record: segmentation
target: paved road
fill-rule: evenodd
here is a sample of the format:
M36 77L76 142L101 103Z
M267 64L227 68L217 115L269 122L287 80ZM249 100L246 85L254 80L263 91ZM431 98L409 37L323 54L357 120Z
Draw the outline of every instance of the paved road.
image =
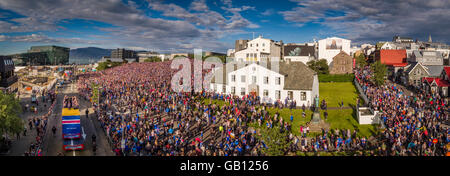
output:
M68 84L59 90L57 98L57 104L55 105L54 116L53 118L49 119L47 131L47 134L44 140L44 145L43 156L57 156L59 152L66 156L93 156L91 135L94 134L97 136L97 149L96 156L109 156L113 155L113 154L108 142L106 140L104 133L97 124L94 124L95 120L94 114L89 102L79 99L81 118L82 133L86 133L86 138L84 141L85 149L80 151L63 151L63 142L61 128L61 117L63 101L64 95L73 96L77 96L75 84ZM57 129L56 135L53 135L51 129L54 125ZM87 119L85 112L86 108L90 108L90 113Z

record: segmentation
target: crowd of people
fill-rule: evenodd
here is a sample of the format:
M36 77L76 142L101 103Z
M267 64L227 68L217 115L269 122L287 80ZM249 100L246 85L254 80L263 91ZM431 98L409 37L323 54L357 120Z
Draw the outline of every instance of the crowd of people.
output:
M446 147L450 139L449 129L444 125L448 118L448 99L440 97L438 94L431 94L424 91L421 91L416 94L412 93L408 95L406 91L393 83L387 82L382 86L377 86L370 80L373 74L369 67L355 71L356 79L363 89L365 94L370 101L369 106L375 110L381 112L381 119L386 129L381 135L382 143L382 149L383 155L396 156L444 156L449 151ZM432 143L435 138L438 142L436 144Z
M64 95L64 99L63 106L64 108L68 108L79 109L79 104L75 96L71 97L69 97L66 95L65 97Z
M46 108L46 114L45 114L41 116L36 116L32 118L28 119L28 128L30 131L34 128L36 131L36 137L35 142L32 142L29 147L27 151L23 152L25 156L42 156L42 147L43 139L46 133L47 123L49 118L53 112L53 108L55 107L56 101L56 95L54 91L49 91L42 94L43 98L42 99L42 103L47 107L46 104L49 103L50 105L47 112ZM23 135L26 136L27 130L25 126ZM48 99L45 97L49 97ZM18 136L20 135L19 133Z
M448 115L445 110L448 103L437 97L433 97L434 106L424 105L425 97L420 96L417 101L411 102L404 95L402 102L392 98L402 94L397 90L374 86L370 81L370 70L359 71L355 73L368 96L373 100L378 100L392 103L380 103L372 101L374 108L384 110L384 122L388 127L383 134L372 137L379 140L370 141L367 137L361 137L356 130L343 129L330 131L322 130L322 134L312 137L306 135L309 131L306 126L300 128L301 136L296 136L292 131L292 123L286 121L278 114L270 115L265 104L260 103L259 97L250 95L240 97L203 91L199 92L176 92L171 89L171 78L178 71L170 68L171 61L148 63L135 63L127 64L96 73L79 74L78 83L79 94L87 99L92 96L92 85L100 86L100 103L93 103L98 119L105 131L111 143L113 151L118 155L153 156L194 156L198 155L215 156L255 156L264 155L262 150L268 147L260 137L261 128L278 128L280 132L288 134L286 140L293 141L286 153L323 151L328 152L369 151L369 155L441 155L445 152L442 145L448 143L448 132L439 125ZM275 107L296 107L295 103L287 102L283 105L280 100ZM438 138L440 142L435 148L429 145L428 140ZM225 103L220 105L208 102L221 99ZM422 132L425 126L427 135L423 136L416 131ZM409 112L413 112L414 116L405 117ZM417 108L413 111L407 111L408 107ZM326 103L322 103L321 107L326 109ZM249 124L255 124L260 127L253 127ZM391 115L403 112L407 114ZM406 109L401 111L392 108ZM302 107L304 115L306 108Z

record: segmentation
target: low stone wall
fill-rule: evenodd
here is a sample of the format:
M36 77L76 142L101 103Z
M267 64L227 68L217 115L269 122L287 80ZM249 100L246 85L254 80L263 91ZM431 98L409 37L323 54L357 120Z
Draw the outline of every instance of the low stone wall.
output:
M373 111L371 108L367 107L359 107L358 110L357 114L358 118L359 124L379 124L379 122L380 122L378 118L379 118L378 111Z

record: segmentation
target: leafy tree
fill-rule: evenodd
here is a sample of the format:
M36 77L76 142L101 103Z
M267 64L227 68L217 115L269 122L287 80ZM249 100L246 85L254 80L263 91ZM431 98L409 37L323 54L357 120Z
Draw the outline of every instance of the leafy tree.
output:
M314 60L307 62L308 67L310 68L319 74L329 74L329 67L326 59L321 59L319 60Z
M360 55L356 57L356 64L361 68L362 68L367 65L367 60L366 62L365 57L363 53L360 54Z
M24 127L24 123L19 117L19 115L22 111L20 104L18 99L15 98L13 94L6 94L0 91L0 137L1 137L5 134L14 134L22 132Z
M111 68L122 65L123 63L127 63L126 59L124 62L112 62L109 60L108 60L105 62L99 63L98 67L96 68L99 72L100 71Z
M161 62L161 61L160 57L152 56L152 57L145 59L144 62Z
M264 143L267 147L268 148L263 148L262 152L269 156L281 156L285 155L291 143L292 142L288 140L288 133L286 132L281 133L279 128L280 127L276 126L273 128L262 128L261 131L261 138L264 142Z
M222 63L226 63L226 57L228 56L224 55L210 55L206 56L203 56L202 60L204 61L205 60L210 57L215 57L219 58L222 62Z
M383 64L379 61L378 61L373 64L372 64L371 68L374 73L373 81L378 85L383 85L384 83L385 77L387 73L387 69L386 65Z

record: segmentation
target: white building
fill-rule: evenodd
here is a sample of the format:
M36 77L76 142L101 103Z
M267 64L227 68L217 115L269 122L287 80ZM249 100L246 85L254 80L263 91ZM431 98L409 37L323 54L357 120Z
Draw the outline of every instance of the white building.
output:
M318 59L326 59L328 64L329 64L333 61L333 57L340 53L341 50L345 52L350 55L351 49L350 51L350 47L351 41L350 40L334 37L330 37L332 38L328 38L320 40L319 39L318 46Z
M140 52L142 53L138 53L137 55L139 58L139 62L143 62L146 59L153 57L157 57L161 59L161 61L164 61L169 59L169 56L165 55L166 54L162 54L151 52Z
M273 40L262 38L260 35L259 37L248 42L247 43L247 48L243 50L234 53L235 59L237 61L261 61L261 59L265 60L274 57L280 58L281 56L281 49L282 43L273 41Z
M373 52L377 49L376 48L375 45L367 44L362 44L361 47L362 51L363 50L365 55L368 56Z
M380 49L392 50L397 49L397 47L394 43L390 42L385 42L381 47Z
M228 49L227 52L227 56L230 57L234 57L235 49Z
M267 67L254 63L246 64L239 68L240 63L234 62L233 63L227 64L224 71L222 68L215 70L213 79L211 81L210 90L218 93L231 94L241 97L247 95L256 95L261 97L262 102L269 103L273 103L276 101L283 103L286 101L295 101L297 106L310 106L316 96L319 96L319 83L317 73L307 67L303 62L278 62L279 66L279 69L275 69L276 65L267 66Z
M356 52L361 51L361 48L356 46L352 46L354 47L351 47L349 55L353 57Z

